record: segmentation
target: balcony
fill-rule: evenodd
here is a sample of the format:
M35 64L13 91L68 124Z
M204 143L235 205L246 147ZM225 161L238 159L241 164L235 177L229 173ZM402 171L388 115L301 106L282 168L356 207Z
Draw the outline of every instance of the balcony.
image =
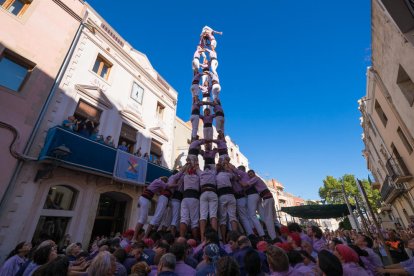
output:
M403 185L401 184L394 184L390 176L387 176L380 190L381 196L385 203L388 204L392 203L396 198L406 191Z
M386 168L388 172L389 177L391 178L394 183L401 183L406 182L412 179L412 177L408 171L405 167L405 165L401 157L396 158L390 157L392 158L389 158L386 164ZM399 165L403 163L403 166Z
M37 160L45 162L50 162L76 170L82 171L89 173L103 176L113 178L115 163L117 156L117 149L81 136L71 131L59 126L49 129L44 146ZM149 183L161 176L169 176L173 173L166 168L144 161L147 166L145 179L145 183ZM56 150L63 145L70 150L70 153L65 156L56 155Z

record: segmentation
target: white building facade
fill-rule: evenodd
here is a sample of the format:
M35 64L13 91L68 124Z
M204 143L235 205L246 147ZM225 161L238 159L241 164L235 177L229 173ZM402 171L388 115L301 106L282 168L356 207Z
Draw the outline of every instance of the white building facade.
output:
M102 18L86 3L87 14L83 21L83 28L67 68L63 73L62 79L50 100L43 120L30 152L31 156L39 156L40 162L25 162L16 180L6 209L1 218L2 226L0 233L0 253L2 257L20 241L25 240L36 242L45 238L52 238L60 247L66 236L70 236L72 242L81 242L86 247L94 237L104 235L109 236L133 227L136 223L138 198L146 182L162 175L169 175L174 164L174 131L177 97L177 93L152 66L147 57L132 47ZM161 166L149 163L146 174L146 180L136 185L117 180L113 177L111 169L118 158L116 147L123 142L126 144L131 155L139 150L143 156L146 152L150 161L160 160ZM114 147L99 143L88 137L57 127L71 114L81 121L87 119L99 127L99 135L113 137ZM58 140L59 147L51 148L51 143Z

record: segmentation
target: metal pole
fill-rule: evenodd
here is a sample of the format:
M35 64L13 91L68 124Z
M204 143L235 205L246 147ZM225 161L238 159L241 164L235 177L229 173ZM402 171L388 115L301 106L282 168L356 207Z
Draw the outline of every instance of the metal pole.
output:
M370 235L370 232L364 216L363 215L362 211L361 210L360 205L356 196L353 198L355 199L356 207L358 213L361 218L362 223L365 233L365 234Z
M380 240L384 246L388 259L391 264L393 263L391 255L389 249L385 244L385 239L381 230L381 228L374 213L372 209L372 207L368 200L365 189L359 179L357 179L357 185L359 185L360 191L362 195L364 202L365 200L366 206L367 206L375 226Z
M342 178L342 184L341 182L342 186L341 184L342 191L344 198L345 201L350 215L351 215L355 225L358 231L359 230L360 230L359 224L355 217L352 209L350 205L347 197L345 192L344 181Z

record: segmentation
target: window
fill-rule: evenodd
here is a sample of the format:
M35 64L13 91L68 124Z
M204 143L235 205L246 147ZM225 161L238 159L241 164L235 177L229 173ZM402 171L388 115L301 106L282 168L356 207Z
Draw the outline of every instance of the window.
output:
M125 142L128 148L128 152L133 153L136 142L137 133L138 131L132 127L124 123L122 123L122 124L119 141L118 142L118 146L122 144L122 142Z
M149 159L150 162L154 162L154 163L162 158L162 143L154 139L152 139L151 144L150 154Z
M74 115L78 120L83 121L87 119L91 120L95 123L99 123L102 110L99 109L94 106L89 104L82 100L80 100L76 109Z
M32 241L33 244L37 244L41 241L48 239L53 240L61 248L64 241L64 236L71 217L58 217L44 216L40 216Z
M54 186L49 189L48 195L44 204L44 205L43 209L47 209L68 210L73 210L76 195L76 191L69 187L65 186Z
M163 118L165 107L165 106L158 102L157 101L156 116L159 120L162 120Z
M411 145L406 137L400 127L398 127L397 132L400 138L407 150L410 155L413 151L413 149Z
M407 176L410 175L409 171L398 151L394 144L392 142L391 147L392 151L392 155L394 156L395 161L397 161L398 165L399 165L403 175Z
M142 87L141 87L135 82L134 81L132 86L131 93L131 98L137 102L137 103L142 104L143 95L144 91Z
M6 49L0 57L0 85L17 92L21 91L24 83L28 76L28 73L34 68L35 64L16 54Z
M408 102L410 106L413 106L414 102L414 84L413 82L404 69L401 65L399 67L397 79L397 84Z
M379 103L377 102L379 101L375 101L375 109L380 119L384 126L385 127L386 127L388 120L387 116L386 116L381 107Z
M19 17L22 16L29 6L31 1L32 0L0 0L0 4L2 8L3 8L14 15Z
M106 80L107 80L112 66L112 64L102 56L100 54L98 55L93 68L93 71L102 78Z

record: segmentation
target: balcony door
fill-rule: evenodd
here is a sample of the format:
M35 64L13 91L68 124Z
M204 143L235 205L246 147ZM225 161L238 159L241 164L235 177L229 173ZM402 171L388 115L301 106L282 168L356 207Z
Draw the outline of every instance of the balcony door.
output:
M126 229L127 223L127 218L126 214L130 213L128 209L131 205L130 203L132 199L127 195L122 193L116 192L108 192L100 195L100 197L95 220L92 232L92 236L91 239L94 240L98 236L104 236L108 237L113 236L118 232L122 233Z
M135 143L136 145L136 139L138 132L136 129L128 125L129 124L122 123L122 125L119 138L118 145L119 147L124 141L128 149L127 151L130 153L134 153Z

